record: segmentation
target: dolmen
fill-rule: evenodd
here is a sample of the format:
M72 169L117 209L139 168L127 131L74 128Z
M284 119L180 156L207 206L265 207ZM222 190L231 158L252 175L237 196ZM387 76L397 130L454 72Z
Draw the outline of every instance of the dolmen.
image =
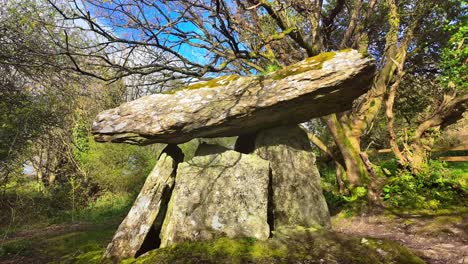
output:
M349 110L354 100L370 89L375 68L373 60L354 50L345 50L336 52L326 52L272 73L260 76L224 76L205 82L196 83L182 89L146 96L101 113L94 120L92 131L97 142L116 142L143 145L155 143L167 144L125 219L120 225L103 257L115 260L138 256L152 249L168 246L187 241L209 240L221 237L250 237L260 240L266 240L279 230L294 227L330 227L330 217L320 184L320 177L306 132L298 125L313 118ZM192 158L185 157L179 145L194 139L218 138L220 137L237 137L235 143L230 145L214 144L215 140L202 140Z

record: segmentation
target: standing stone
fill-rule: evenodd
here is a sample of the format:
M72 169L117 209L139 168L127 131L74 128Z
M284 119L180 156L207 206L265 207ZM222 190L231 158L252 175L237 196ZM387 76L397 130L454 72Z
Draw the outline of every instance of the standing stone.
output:
M267 221L267 211L269 172L269 162L262 159L255 155L246 155L238 152L216 148L208 144L201 144L200 148L208 148L197 150L198 155L188 162L182 163L178 166L177 177L172 197L169 204L166 218L161 233L161 247L187 241L207 240L222 236L233 237L253 237L265 241L269 236L270 231Z
M165 153L162 153L154 168L147 178L137 198L128 214L119 227L111 242L108 246L103 258L108 258L116 260L137 256L138 251L141 249L146 238L150 232L158 232L151 229L160 229L161 225L174 182L175 171L177 164L173 158ZM149 242L155 244L149 248L157 248L156 242L158 241L154 240ZM158 228L157 219L160 219ZM157 234L154 236L157 238Z
M315 164L315 156L312 151L307 135L298 125L294 126L284 126L260 131L256 137L255 148L255 153L264 159L270 161L272 177L271 188L273 192L273 197L272 210L274 221L274 228L293 226L302 226L307 227L318 225L326 227L330 227L330 218L328 208L322 192L319 173Z
M184 161L188 161L192 159L195 155L195 152L199 149L199 145L202 144L209 144L221 146L227 149L229 149L234 150L237 137L220 137L218 138L196 138L182 144L178 144L178 146L182 151L184 154Z

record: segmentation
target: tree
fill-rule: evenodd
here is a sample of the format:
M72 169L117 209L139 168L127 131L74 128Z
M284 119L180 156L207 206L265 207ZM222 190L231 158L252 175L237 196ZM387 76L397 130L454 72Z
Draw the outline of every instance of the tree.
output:
M289 64L325 51L352 47L377 58L378 68L371 91L361 98L350 111L329 116L323 119L329 130L339 151L338 157L335 153L322 148L328 155L332 155L349 189L373 183L373 167L367 156L361 149L362 137L370 130L390 88L397 86L407 65L418 67L424 64L420 57L437 54L448 36L441 31L442 24L437 21L452 20L462 14L460 1L407 0L402 1L388 0L384 1L370 0L301 1L291 0L287 1L239 0L233 2L221 0L211 1L205 0L161 1L111 0L106 2L87 0L82 5L72 0L70 5L60 5L57 1L49 0L65 21L75 24L87 24L80 29L98 34L97 42L91 45L76 47L61 43L60 48L72 61L84 57L90 57L100 67L111 71L115 74L105 79L92 70L84 72L80 64L75 64L75 71L107 80L113 80L131 75L144 76L157 75L156 80L145 85L163 85L169 81L179 79L185 82L207 78L220 74L236 73L242 75L262 72ZM95 55L97 50L112 49L112 56ZM370 192L374 200L378 197L375 193ZM319 142L319 138L315 137L315 142ZM144 56L137 51L144 51Z
M440 53L440 60L433 62L439 64L436 74L427 74L411 75L404 79L404 71L400 67L397 81L393 84L389 92L386 111L389 127L392 150L402 166L411 169L413 173L418 173L427 167L428 154L431 150L434 142L433 132L449 125L460 119L468 107L468 91L466 81L466 77L463 73L467 71L468 51L466 44L466 35L468 28L464 19L457 21L451 21L450 30L454 33ZM406 126L410 135L402 138L408 138L398 144L393 125L393 104L401 81L407 99L412 97L408 92L418 95L418 99L409 101L413 105L403 104L403 111L410 112L418 118L407 118L409 124ZM408 90L409 85L413 86Z
M10 174L14 173L21 174L25 164L31 165L36 173L37 178L47 186L58 180L66 182L69 176L79 172L79 168L71 153L72 140L71 133L76 117L79 100L90 89L83 87L87 80L68 70L73 63L57 50L55 42L63 39L67 36L55 23L55 12L49 5L39 1L22 1L20 2L10 2L0 6L1 17L0 22L0 107L1 111L0 142L0 173L4 184L8 182ZM69 35L75 35L74 39L69 38L70 45L82 40L73 30Z
M0 6L0 42L1 46L0 53L0 107L1 111L0 144L0 174L5 184L10 173L21 170L24 162L24 155L34 139L47 131L47 127L54 126L58 121L56 117L57 108L52 107L54 99L51 92L61 81L58 71L54 66L58 64L57 56L49 56L54 50L52 43L45 40L42 36L42 32L39 25L32 20L24 12L26 6L34 4L31 1L20 4L11 3ZM43 16L47 17L47 12L42 12Z

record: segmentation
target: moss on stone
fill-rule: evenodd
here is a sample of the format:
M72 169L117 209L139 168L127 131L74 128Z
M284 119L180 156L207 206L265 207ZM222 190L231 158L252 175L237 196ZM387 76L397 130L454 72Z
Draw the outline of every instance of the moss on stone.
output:
M301 65L292 65L285 68L277 71L271 74L271 78L275 80L279 80L284 78L290 76L302 73L308 71L313 70L317 70L322 68L324 62L330 60L334 58L337 52L330 51L332 52L325 52L309 58L305 59ZM207 81L203 82L199 82L188 86L174 89L169 91L163 92L163 94L173 94L179 91L184 90L192 90L202 88L213 88L217 87L222 86L232 81L237 80L241 76L233 75L226 75L228 76L223 76ZM348 52L352 50L351 48L343 49L339 51L339 53ZM273 58L274 58L274 54L270 54ZM281 33L285 35L285 32Z
M225 85L240 78L240 76L234 75L228 75L226 76L222 76L208 81L200 82L195 83L188 86L183 87L170 90L170 91L163 92L163 94L173 94L179 91L184 90L193 90L203 88L214 88Z
M314 70L318 70L322 68L324 62L333 59L337 52L325 52L320 54L313 57L308 58L304 60L304 66L302 63L299 65L292 65L283 69L277 71L273 73L271 78L275 80L279 80L289 76L295 75L309 71Z
M351 48L347 48L339 50L339 53L343 53L348 52L354 50Z

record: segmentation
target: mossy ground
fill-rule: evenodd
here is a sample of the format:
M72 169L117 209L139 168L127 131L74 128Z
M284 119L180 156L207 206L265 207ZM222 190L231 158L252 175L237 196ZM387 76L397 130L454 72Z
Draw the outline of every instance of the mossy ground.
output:
M51 230L47 232L41 232L37 236L33 233L29 235L19 237L16 239L11 239L0 243L0 263L99 263L103 250L113 235L120 220L118 221L113 220L102 224L93 225L89 224L77 224L72 227L64 225L56 230Z
M151 251L136 259L127 259L121 263L249 263L358 263L362 264L393 263L424 263L410 251L396 243L391 241L367 238L354 237L323 230L309 229L295 229L275 233L273 238L266 241L260 241L249 238L241 238L237 239L221 238L212 241L188 242L165 248ZM32 237L28 237L10 241L1 245L0 263L81 263L86 264L101 263L101 257L119 222L114 221L110 223L103 223L99 225L88 225L72 230Z
M323 230L307 229L295 229L275 233L273 238L266 241L258 241L254 239L237 239L221 238L211 241L182 243L171 247L155 250L136 259L127 259L123 263L245 263L346 263L374 264L381 263L425 263L408 250L394 242L369 238L365 239L343 235Z
M377 238L382 239L389 239L395 241L399 241L413 250L422 258L429 263L463 263L464 254L463 249L466 244L466 230L468 230L468 213L466 208L460 207L455 207L450 209L430 210L414 210L410 212L406 212L402 210L389 210L379 214L375 214L368 212L364 215L349 215L344 212L336 215L332 218L332 224L335 230L343 234ZM381 248L385 250L385 244Z

